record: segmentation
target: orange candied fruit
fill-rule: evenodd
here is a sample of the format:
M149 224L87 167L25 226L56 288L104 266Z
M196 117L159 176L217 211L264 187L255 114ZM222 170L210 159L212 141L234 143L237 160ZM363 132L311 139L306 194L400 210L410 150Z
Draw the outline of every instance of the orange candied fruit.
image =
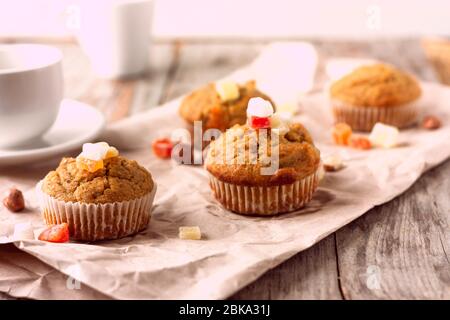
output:
M77 157L77 160L76 158L78 168L91 172L95 172L98 170L102 169L104 165L103 160L93 160L87 159L83 157Z
M70 237L69 232L69 227L67 223L60 223L62 224L53 225L44 230L38 237L39 240L44 241L57 243L61 243L68 242Z
M371 149L372 147L371 143L369 139L365 137L356 135L352 135L349 140L349 146L356 149L367 150Z
M172 148L173 150L174 145L172 141L168 138L161 138L154 141L153 140L152 147L153 153L158 157L163 159L167 159L171 158Z
M334 142L339 145L348 145L350 137L352 134L352 130L350 126L348 124L344 123L337 123L333 128L332 135Z
M117 157L119 155L119 151L114 147L109 147L105 156L104 159L108 159L110 158Z

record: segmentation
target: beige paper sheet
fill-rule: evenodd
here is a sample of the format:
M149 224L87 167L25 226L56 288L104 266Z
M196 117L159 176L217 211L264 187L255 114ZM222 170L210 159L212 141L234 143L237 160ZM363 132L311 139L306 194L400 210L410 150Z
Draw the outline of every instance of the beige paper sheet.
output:
M123 153L128 157L136 159L151 171L158 186L152 219L148 230L134 237L94 244L65 243L55 244L38 241L16 241L13 245L39 260L22 257L16 265L11 263L11 244L0 245L0 290L19 296L37 298L108 298L131 299L219 299L229 296L293 255L307 248L377 205L387 202L410 187L424 171L442 162L450 156L450 89L440 85L423 83L422 107L443 119L443 127L435 131L427 131L418 128L402 131L400 148L384 150L359 151L333 145L330 135L332 120L325 96L321 94L306 95L301 100L301 114L296 118L310 130L322 155L338 153L345 159L346 168L339 172L327 174L310 204L302 210L270 218L244 217L225 211L212 197L203 167L180 166L171 161L158 160L151 153L149 143L155 137L182 126L176 112L179 101L175 101L134 118L127 119L109 128L104 136L116 146L136 148ZM44 226L37 209L33 191L34 184L56 165L54 161L36 168L0 170L0 192L14 184L26 191L27 213L13 214L0 206L0 242L8 243L15 222L31 221L35 227ZM270 57L274 61L270 67L265 63L257 63L232 75L238 79L253 78L266 80L276 67L276 62L286 51L278 50ZM178 226L199 225L205 238L199 241L178 240ZM297 56L288 53L283 60L285 71L282 78L296 79L299 70L292 66L300 66ZM66 288L66 279L61 273L72 276L82 281L83 290L75 292ZM263 88L271 95L271 87L278 97L283 97L282 89L271 86ZM14 268L26 270L17 278ZM25 259L41 267L34 269ZM286 92L286 96L293 96L293 92ZM291 69L290 78L287 69Z

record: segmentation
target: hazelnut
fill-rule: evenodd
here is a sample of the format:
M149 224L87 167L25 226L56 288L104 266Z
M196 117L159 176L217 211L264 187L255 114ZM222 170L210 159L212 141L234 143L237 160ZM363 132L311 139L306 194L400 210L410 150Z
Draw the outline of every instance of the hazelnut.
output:
M25 208L25 204L23 195L21 191L15 188L10 188L9 192L7 197L3 199L3 203L6 208L13 212L17 212L21 211Z
M433 130L437 129L441 126L441 122L437 117L433 116L425 116L422 122L422 127L425 129L429 130Z
M340 168L336 166L332 165L324 164L323 167L326 172L335 172L339 170Z

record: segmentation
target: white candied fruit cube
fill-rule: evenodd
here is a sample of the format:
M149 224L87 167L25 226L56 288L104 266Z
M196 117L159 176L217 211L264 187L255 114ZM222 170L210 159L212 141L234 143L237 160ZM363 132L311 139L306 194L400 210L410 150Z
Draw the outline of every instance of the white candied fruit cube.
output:
M14 232L13 236L14 240L34 240L34 232L31 224L27 222L28 223L21 223L15 224L14 228Z
M391 148L396 146L398 142L399 133L399 129L397 127L386 125L382 123L376 123L372 130L370 134L369 139L372 144L377 147L387 148Z
M240 95L238 86L235 82L229 81L220 81L216 83L215 84L215 88L222 102L232 101L238 99Z
M83 144L82 152L80 153L79 157L90 160L94 161L98 161L103 160L109 158L118 156L119 154L118 150L114 147L109 146L107 142L100 142L98 143L87 143Z
M262 118L267 117L269 117L273 115L274 111L273 107L270 101L264 99L259 97L254 97L249 100L247 110L247 115L249 118L253 116L256 117Z
M179 238L183 240L200 240L201 238L201 231L199 227L197 226L181 226L183 227L179 227Z

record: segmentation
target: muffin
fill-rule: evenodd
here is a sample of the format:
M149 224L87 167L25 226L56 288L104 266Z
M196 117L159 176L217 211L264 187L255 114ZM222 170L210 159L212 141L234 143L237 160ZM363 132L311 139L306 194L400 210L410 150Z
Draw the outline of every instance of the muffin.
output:
M53 171L49 172L37 187L37 193L45 222L50 225L68 222L71 239L79 241L93 241L111 239L116 239L134 234L146 228L150 219L152 204L156 190L156 186L150 173L133 160L129 160L119 155L116 149L108 146L106 143L84 144L82 153L76 158L63 158L58 167Z
M248 124L240 125L235 125L210 144L205 165L210 177L210 186L216 199L228 210L241 214L267 216L297 210L310 201L318 185L319 179L320 154L307 130L299 123L290 124L275 115L269 117L269 125L263 128L258 125L266 122L258 117L249 116Z
M270 101L270 98L256 88L256 82L252 80L247 82L242 86L230 81L221 81L209 84L196 90L184 98L181 103L179 110L179 114L185 121L192 137L194 137L194 122L201 121L203 133L209 129L217 129L223 132L236 124L244 124L246 121L246 110L249 100L254 97L260 97ZM209 142L199 141L203 138L201 137L192 143L204 148Z
M417 121L419 111L417 102L421 94L421 89L417 81L411 76L391 66L383 64L375 64L360 67L331 85L329 93L332 109L336 122L343 122L349 124L353 130L369 132L377 122L403 128L413 125Z

